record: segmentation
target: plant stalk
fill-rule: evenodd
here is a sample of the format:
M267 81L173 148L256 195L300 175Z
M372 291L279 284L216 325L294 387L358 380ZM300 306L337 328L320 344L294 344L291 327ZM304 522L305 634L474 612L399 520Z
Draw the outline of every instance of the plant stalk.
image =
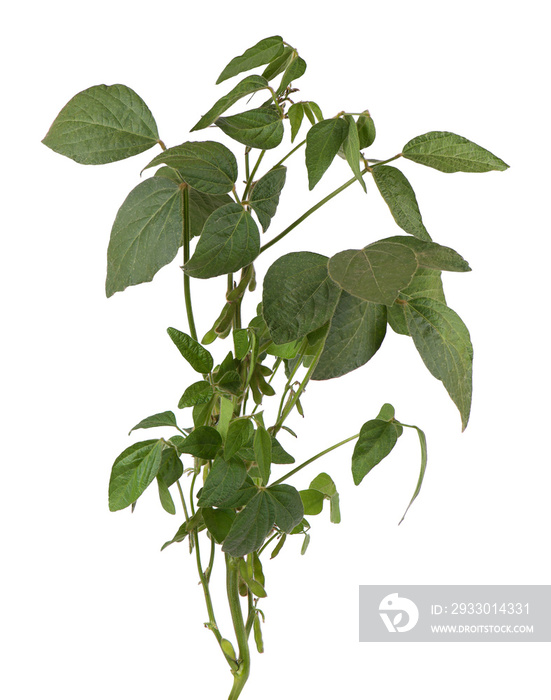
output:
M183 188L183 250L183 262L185 267L190 257L190 242L191 232L189 198L189 188L186 184ZM190 280L184 269L184 291L186 311L187 315L189 328L191 337L197 341L197 334L194 320L191 297Z
M260 248L260 253L265 251L284 237L305 220L309 216L341 192L356 182L356 178L354 177L332 192L307 211L282 232L275 237ZM378 165L383 165L399 158L403 154L399 154L386 160L374 163L373 166ZM362 176L373 168L369 166L361 171ZM293 149L289 155L297 149Z
M228 700L236 700L241 693L248 679L250 671L250 654L246 630L244 622L239 593L238 579L239 563L239 559L226 554L227 580L227 593L231 614L233 624L239 651L238 670L233 672L234 676L234 683L231 691Z
M312 457L307 460L271 484L269 485L271 486L279 484L285 481L289 478L308 465L326 454L351 441L359 437L359 433L358 433L326 449Z

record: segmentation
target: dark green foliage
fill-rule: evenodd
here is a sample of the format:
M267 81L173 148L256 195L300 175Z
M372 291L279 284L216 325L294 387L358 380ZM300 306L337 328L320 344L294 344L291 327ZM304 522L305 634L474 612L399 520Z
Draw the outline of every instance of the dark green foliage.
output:
M435 130L408 141L399 154L382 160L370 157L377 130L369 112L340 112L326 119L317 103L298 94L297 82L306 71L306 61L280 36L270 36L231 60L219 75L218 84L248 71L197 122L197 115L181 115L195 133L212 126L234 141L232 148L212 140L189 141L167 148L159 136L155 120L142 99L126 85L98 85L77 94L60 112L43 141L51 149L83 164L108 163L137 155L156 145L162 150L142 169L156 172L133 188L117 212L108 246L106 296L153 279L159 270L181 256L173 272L183 276L184 304L189 333L171 327L166 331L185 361L175 374L162 361L138 380L172 386L181 416L169 411L151 414L131 428L178 431L173 437L149 439L129 446L114 461L109 482L109 510L133 509L144 491L156 480L161 508L173 516L182 504L185 520L162 549L186 540L197 561L199 579L207 602L208 622L235 680L230 698L238 698L249 673L249 640L252 632L259 654L264 650L258 602L267 595L261 559L266 547L274 559L287 542L298 543L304 555L311 541L309 517L321 514L328 500L330 522L341 522L339 493L331 476L322 471L300 492L288 482L299 471L340 446L353 441L352 477L356 486L390 454L406 427L418 434L421 456L418 480L406 512L419 494L427 469L427 443L422 429L398 421L393 405L384 404L375 418L347 414L348 396L327 408L328 421L318 426L316 454L287 472L279 466L296 462L280 442L282 429L295 438L310 404L303 395L310 380L332 380L365 366L381 348L389 324L397 334L408 336L430 373L444 385L466 428L471 408L473 351L467 326L446 303L441 272L469 272L468 262L452 248L433 242L425 226L413 187L400 169L388 164L401 158L447 173L504 170L509 166L491 152L456 134ZM404 234L375 241L365 221L354 222L345 208L340 210L338 230L328 230L319 216L314 234L331 245L332 257L299 249L268 260L257 258L355 182L381 196ZM291 162L312 190L332 165L337 154L347 162L350 179L294 219L262 245L258 222L263 232L274 226L281 197ZM224 552L227 594L237 646L223 636L214 615L211 574L219 549ZM330 446L330 417L336 411L349 422L351 435ZM374 402L367 367L357 383L367 406ZM204 317L195 319L192 300L198 296L209 303ZM250 293L258 293L251 321L243 318ZM288 157L305 146L304 161ZM242 99L241 110L231 115L226 112ZM341 237L350 248L337 253ZM295 143L304 125L305 141ZM139 339L130 348L140 353Z

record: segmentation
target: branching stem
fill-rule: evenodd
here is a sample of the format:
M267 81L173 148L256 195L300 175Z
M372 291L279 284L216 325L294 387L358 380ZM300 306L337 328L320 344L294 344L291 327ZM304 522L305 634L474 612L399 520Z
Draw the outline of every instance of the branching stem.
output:
M304 462L271 484L270 486L276 485L282 483L302 469L321 457L328 453L349 442L359 437L359 433L358 433L326 449L314 456Z
M226 579L228 600L233 624L238 646L238 670L234 672L234 684L231 691L228 700L236 700L239 696L249 676L250 670L250 654L246 629L243 617L239 593L238 579L239 565L239 559L226 554L226 558L227 578Z

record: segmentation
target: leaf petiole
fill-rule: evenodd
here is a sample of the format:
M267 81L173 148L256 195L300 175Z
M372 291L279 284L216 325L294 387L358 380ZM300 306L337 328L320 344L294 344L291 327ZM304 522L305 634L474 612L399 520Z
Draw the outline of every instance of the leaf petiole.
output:
M274 482L269 485L272 486L282 483L302 469L321 457L328 453L349 442L358 438L360 433L358 433L326 449L307 460Z

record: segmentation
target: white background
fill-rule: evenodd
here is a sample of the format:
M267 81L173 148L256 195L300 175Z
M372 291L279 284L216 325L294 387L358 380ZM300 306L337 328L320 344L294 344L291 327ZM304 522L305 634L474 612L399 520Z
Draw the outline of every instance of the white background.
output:
M229 60L262 38L280 33L308 62L299 99L316 99L326 115L369 108L378 128L372 157L394 156L411 137L433 130L454 131L488 148L512 166L506 173L446 175L409 162L399 163L415 188L427 228L436 241L459 250L474 270L467 275L444 274L448 302L470 327L475 351L474 403L469 428L461 435L459 415L441 384L428 373L409 340L390 331L380 352L367 366L342 379L309 387L303 402L307 416L292 422L302 441L281 438L298 461L354 433L388 401L394 404L398 419L423 426L429 442L429 465L423 491L401 526L396 526L418 480L419 448L414 434L404 436L392 455L355 488L350 473L350 445L303 471L292 483L303 489L320 470L330 471L341 493L342 525L330 525L327 512L312 519L312 541L306 557L299 556L300 538L293 538L277 559L267 565L265 655L253 654L252 676L243 698L398 698L421 695L427 699L549 697L548 644L358 644L358 584L549 583L549 380L548 55L542 2L442 2L254 3L119 2L69 3L22 3L8 11L3 42L2 401L2 485L1 489L3 696L12 700L54 696L59 700L103 698L226 698L232 680L210 632L201 628L206 616L194 562L183 544L158 553L183 520L162 512L153 487L134 512L108 513L107 486L112 460L129 444L128 429L148 414L174 408L184 388L194 379L164 332L169 325L186 329L180 272L176 262L159 273L153 282L104 299L105 252L114 215L155 150L116 164L85 168L39 144L59 110L76 92L98 83L130 85L149 104L167 146L184 142L192 125L235 81L215 87L216 76ZM260 275L275 258L289 250L314 250L328 254L400 232L370 182L367 197L354 185L258 261ZM293 157L278 216L266 240L349 177L345 161L337 161L312 194L307 192L302 153ZM192 284L198 312L214 320L220 299L202 280ZM220 599L218 617L224 635L233 636ZM227 139L215 130L190 137ZM223 346L214 346L217 361L223 358ZM200 334L210 326L200 319Z

